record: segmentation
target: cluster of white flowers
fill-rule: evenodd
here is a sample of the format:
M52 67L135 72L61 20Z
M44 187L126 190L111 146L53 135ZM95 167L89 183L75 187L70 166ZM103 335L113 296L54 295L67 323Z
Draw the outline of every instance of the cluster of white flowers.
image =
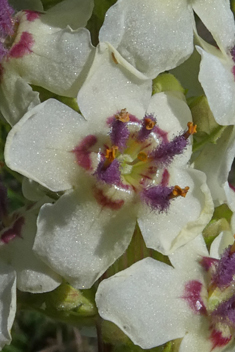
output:
M99 42L96 48L92 45L89 32L85 27L93 12L93 0L64 0L45 11L39 0L25 1L0 0L0 116L2 125L10 124L11 128L6 140L4 156L7 168L24 176L23 193L28 205L9 214L6 188L0 183L0 349L11 340L10 332L16 311L16 290L33 293L52 292L65 281L77 290L96 287L96 303L100 317L116 324L134 343L146 350L179 338L175 352L233 352L235 347L235 248L233 234L235 230L235 191L227 180L235 154L235 26L229 0L119 0L109 8L99 34ZM109 269L119 258L126 255L137 228L144 240L132 248L134 260L124 263L109 275ZM217 46L207 43L197 32L195 13L211 34ZM41 99L41 90L55 95L58 99ZM77 103L77 110L62 103L65 98ZM156 261L157 252L163 255L163 261ZM226 215L219 211L222 205L226 210Z

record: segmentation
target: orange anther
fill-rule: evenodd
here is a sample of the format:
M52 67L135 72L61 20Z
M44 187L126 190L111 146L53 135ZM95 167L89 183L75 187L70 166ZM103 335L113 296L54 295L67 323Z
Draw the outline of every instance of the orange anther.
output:
M111 148L107 148L106 150L106 154L105 157L110 163L114 160L116 156L116 152L118 149L118 147L116 146L112 146Z
M185 135L183 135L185 139L189 138L189 136L194 134L197 133L197 125L195 125L191 122L188 122L187 127L188 125L188 130L183 134Z
M151 119L146 117L144 120L145 126L146 129L148 130L152 130L154 127L156 123L156 122Z
M121 113L116 114L115 117L117 119L120 121L124 122L128 122L129 120L129 114L126 110L126 109L127 108L123 109L119 112Z
M137 157L139 161L144 161L142 162L147 161L148 157L146 153L144 152L140 152Z
M113 52L111 54L113 60L115 64L118 64L118 62Z
M188 193L189 188L188 186L183 189L177 185L176 185L173 190L171 194L170 198L174 198L179 196L184 197L186 197L187 191Z

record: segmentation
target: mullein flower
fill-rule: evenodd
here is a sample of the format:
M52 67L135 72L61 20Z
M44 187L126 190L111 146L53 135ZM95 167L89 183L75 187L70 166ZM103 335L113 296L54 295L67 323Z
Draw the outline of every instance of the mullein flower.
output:
M84 66L92 55L93 50L90 41L89 32L83 28L91 14L93 4L92 0L86 1L66 0L56 5L45 13L33 11L25 10L15 13L14 9L8 4L7 0L0 0L0 7L0 111L4 118L12 125L20 119L30 106L34 106L40 103L38 93L32 90L30 84L42 87L60 95L71 97L76 97L85 70ZM72 31L71 27L77 29Z
M54 205L49 204L42 207L38 220L38 228L34 248L44 261L77 288L90 287L94 282L127 248L131 240L137 220L147 246L168 253L199 234L210 219L213 211L213 205L204 174L186 166L191 154L190 137L195 131L195 126L190 122L191 114L185 102L173 96L162 93L150 96L151 81L139 80L126 69L124 65L118 68L107 45L102 50L98 48L96 57L87 79L78 96L78 104L87 120L66 106L52 99L39 105L28 112L10 132L6 145L5 156L8 166L55 192L66 191Z
M50 291L56 288L61 282L60 277L41 261L35 254L32 249L36 232L36 221L38 212L40 205L35 205L29 209L22 208L10 214L8 213L7 204L7 194L4 186L0 185L0 249L1 261L3 261L14 269L17 277L17 288L23 291L32 292L36 293Z
M102 282L99 286L96 296L96 300L100 316L118 325L132 340L136 344L146 349L162 345L168 341L181 338L179 350L183 352L189 352L233 351L235 346L234 333L234 311L235 293L234 288L235 270L234 261L235 263L234 244L229 246L221 255L220 250L224 235L229 238L225 240L233 243L233 238L230 233L225 235L221 233L212 244L210 257L202 236L196 238L177 250L169 256L172 266L147 258L133 265L127 269Z
M119 0L107 11L104 23L100 32L100 42L109 42L124 58L141 72L151 78L155 78L159 73L177 66L190 56L193 51L193 31L195 24L193 14L193 10L197 13L205 25L216 37L223 44L228 43L226 30L232 28L233 18L229 8L229 1L224 1L218 0L210 1L196 0L192 1L186 0L180 0L176 3L170 0L161 1L149 0Z

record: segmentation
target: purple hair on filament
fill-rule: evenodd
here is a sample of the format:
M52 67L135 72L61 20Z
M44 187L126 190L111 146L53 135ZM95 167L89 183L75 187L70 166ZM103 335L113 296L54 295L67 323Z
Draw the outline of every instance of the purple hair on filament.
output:
M181 135L176 137L171 141L166 143L162 143L151 153L151 157L157 162L161 164L166 166L170 164L175 156L180 154L183 153L183 152L186 147L188 143L188 139L186 139Z
M112 144L112 145L117 146L119 150L121 150L125 149L127 140L128 140L129 136L130 133L126 123L119 120L115 118L112 124L110 136Z
M144 140L148 138L149 134L152 132L152 128L149 129L145 127L148 125L146 124L146 120L149 120L153 122L153 126L155 126L156 122L156 118L151 114L148 115L146 114L143 119L141 128L138 133L137 138L137 139L139 142L143 142Z
M111 185L115 184L119 184L121 179L120 180L120 176L119 163L117 159L115 159L107 166L105 166L106 159L100 162L95 173L99 180Z
M235 270L235 252L231 252L231 247L233 246L229 246L224 252L220 260L216 271L213 277L212 278L213 282L221 289L222 289L228 286L234 280Z
M159 211L160 213L165 211L169 208L170 202L170 196L174 187L170 187L160 186L161 185L157 186L151 187L142 191L141 196L142 200L149 206L153 209Z

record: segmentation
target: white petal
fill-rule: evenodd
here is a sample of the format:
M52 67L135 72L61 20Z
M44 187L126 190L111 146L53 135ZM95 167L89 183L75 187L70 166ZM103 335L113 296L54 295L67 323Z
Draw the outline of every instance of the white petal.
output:
M168 254L170 253L194 238L199 235L210 220L212 216L214 208L210 193L206 183L206 179L205 174L192 169L179 169L173 168L169 170L170 174L169 186L179 185L182 188L189 186L189 190L185 198L180 197L173 199L167 212L161 213L157 213L146 207L139 212L138 222L147 246L159 251L164 254Z
M90 182L84 183L80 182L80 188L78 192L69 192L64 195L53 205L47 205L43 206L40 212L38 220L38 229L35 241L34 248L44 261L76 288L89 288L119 256L123 254L130 242L136 223L136 214L129 204L124 205L118 210L113 210L109 208L100 206L96 201L92 193L92 185Z
M89 31L83 28L73 31L68 27L64 29L53 28L43 23L43 15L39 18L32 22L27 22L22 24L21 31L26 30L32 34L34 42L30 54L24 55L22 58L10 59L15 61L14 65L16 65L21 75L28 83L40 86L53 92L60 95L67 96L76 97L83 80L84 80L94 54L94 49L91 44Z
M78 94L78 104L81 111L87 119L95 119L97 116L101 119L111 116L121 109L126 108L128 112L142 118L147 108L152 91L152 84L151 80L136 77L136 75L131 73L126 67L125 60L121 59L117 52L107 44L103 43L97 47L95 59L86 80ZM112 54L115 56L115 60L118 59L118 64L113 61Z
M179 248L173 253L169 256L169 258L172 264L175 268L179 270L186 271L186 274L191 275L191 271L193 270L195 275L197 270L201 281L203 282L203 274L201 270L199 269L203 269L199 266L199 263L197 266L198 260L199 260L204 256L209 256L207 248L204 240L202 235L200 233L200 235L193 239L183 246Z
M16 277L15 273L12 268L8 266L1 262L0 265L0 349L4 347L5 344L9 344L11 340L11 335L10 331L12 327L15 316L16 310Z
M207 325L206 322L202 325L201 329L194 329L194 331L187 334L184 338L180 346L179 351L180 352L197 352L201 351L206 352L211 352L212 350L212 345L209 339L209 330L208 323Z
M41 198L45 196L45 188L44 188L40 185L34 181L25 177L24 176L22 183L22 192L24 197L29 200L33 201L37 201L41 199Z
M93 0L66 0L61 2L49 9L44 17L43 21L49 25L60 28L64 28L68 25L74 29L81 27L85 27L92 13L94 2Z
M38 105L40 102L39 93L33 91L32 89L26 81L20 77L13 67L13 65L3 65L4 71L1 78L0 87L0 99L1 101L0 106L0 110L2 114L6 121L12 125L18 122L21 117L27 112L28 108Z
M3 245L0 247L1 259L12 265L16 272L17 276L17 287L22 291L37 293L50 291L58 287L61 282L61 278L40 260L35 254L32 249L36 232L36 223L37 213L34 211L30 211L22 215L24 218L24 223L21 230L20 237L16 237L8 243Z
M194 10L207 28L212 34L217 43L221 50L225 49L230 49L234 46L235 42L235 34L234 17L232 12L230 8L230 0L211 0L207 1L203 0L197 0L192 2L192 6Z
M226 125L235 124L235 102L234 98L235 94L235 86L234 77L232 71L232 65L226 62L222 63L218 58L211 54L198 47L197 48L202 57L200 68L199 79L207 97L209 105L217 123L221 125Z
M133 342L145 349L155 347L173 339L183 337L188 329L196 328L198 321L198 316L194 315L185 301L181 298L183 294L184 284L183 279L175 269L161 262L158 262L150 258L145 259L136 263L129 268L100 283L96 296L96 301L99 312L102 318L112 321L124 331L126 335L130 337Z
M78 175L80 170L75 160L75 155L71 152L78 143L81 134L86 126L87 122L77 113L63 104L53 99L49 99L28 112L9 133L5 149L5 159L8 166L12 169L54 191L70 189L72 185L77 183Z
M215 145L208 143L204 148L198 158L196 159L194 164L195 168L202 170L207 176L207 183L209 187L214 201L216 206L217 206L227 201L227 195L225 191L227 187L228 176L235 154L235 140L234 138L235 134L233 125L225 130L220 138ZM235 212L235 207L230 208ZM231 201L228 205L234 205Z
M187 130L187 123L192 121L192 116L187 104L183 101L169 94L165 93L159 93L152 96L149 106L146 113L153 113L157 120L157 124L163 131L168 133L168 139L171 140L185 130ZM173 164L175 164L178 166L186 164L191 156L191 145L181 155L174 158Z
M159 73L172 68L182 62L190 55L193 50L193 38L192 21L194 21L191 11L185 0L181 0L177 1L177 6L170 0L159 1L151 0L119 0L116 4L111 7L106 14L105 20L103 26L100 31L100 41L106 41L112 44L123 57L141 72L151 78L156 77Z

